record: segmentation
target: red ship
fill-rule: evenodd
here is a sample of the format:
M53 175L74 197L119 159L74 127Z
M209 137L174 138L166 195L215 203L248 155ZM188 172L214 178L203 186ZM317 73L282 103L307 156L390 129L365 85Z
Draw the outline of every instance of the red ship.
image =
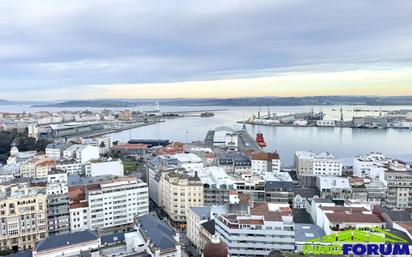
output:
M263 135L263 133L257 133L256 136L256 141L259 146L263 148L267 146L266 145Z

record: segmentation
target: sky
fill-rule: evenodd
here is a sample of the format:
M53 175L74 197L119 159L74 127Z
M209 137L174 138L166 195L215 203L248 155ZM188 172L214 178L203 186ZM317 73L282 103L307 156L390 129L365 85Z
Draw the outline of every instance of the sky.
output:
M342 1L320 0L260 0L182 1L159 0L141 1L137 0L39 1L1 0L0 5L0 99L19 100L37 100L115 98L234 97L255 96L369 95L412 95L412 1L400 0L348 0Z

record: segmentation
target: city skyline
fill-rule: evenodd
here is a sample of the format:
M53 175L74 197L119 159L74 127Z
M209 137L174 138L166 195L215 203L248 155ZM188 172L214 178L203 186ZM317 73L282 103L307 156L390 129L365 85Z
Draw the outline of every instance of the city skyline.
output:
M30 2L4 1L0 13L0 68L0 99L23 100L91 99L100 98L176 98L272 96L359 95L391 96L396 95L412 95L412 26L409 20L412 15L412 3L404 1L347 1L339 3L326 1L258 1L193 2L177 1L172 3L136 1L117 1L115 6L112 1L73 1L63 4L52 1L36 1Z

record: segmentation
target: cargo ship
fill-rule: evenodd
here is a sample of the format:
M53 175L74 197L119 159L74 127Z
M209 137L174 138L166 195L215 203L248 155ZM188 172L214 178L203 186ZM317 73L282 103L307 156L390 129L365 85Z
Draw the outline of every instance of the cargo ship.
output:
M200 114L200 117L213 117L214 115L214 113L212 112L204 112Z
M256 136L256 142L259 146L263 148L267 146L266 145L263 135L263 133L257 133Z

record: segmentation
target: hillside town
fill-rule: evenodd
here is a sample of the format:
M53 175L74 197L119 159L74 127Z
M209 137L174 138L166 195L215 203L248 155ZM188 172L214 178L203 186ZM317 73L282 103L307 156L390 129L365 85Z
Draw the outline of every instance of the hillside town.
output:
M44 150L21 151L16 140L11 143L7 159L0 167L0 254L17 257L82 256L202 256L206 257L279 256L285 253L300 255L308 241L318 239L348 229L359 228L371 235L387 235L372 229L378 228L404 239L412 246L412 160L392 158L381 153L365 153L348 161L335 158L331 153L295 151L293 166L283 166L279 152L266 150L263 135L254 138L244 127L237 131L227 127L219 127L206 133L204 140L190 143L172 142L167 139L133 139L127 142L114 142L110 134L82 137L77 133L47 137L48 143ZM3 133L26 133L28 137L41 140L45 126L39 125L44 118L37 117L35 122L27 122L29 115L3 117ZM120 111L115 118L129 120L133 117ZM48 120L44 122L50 129L57 128ZM71 128L64 132L79 130Z

